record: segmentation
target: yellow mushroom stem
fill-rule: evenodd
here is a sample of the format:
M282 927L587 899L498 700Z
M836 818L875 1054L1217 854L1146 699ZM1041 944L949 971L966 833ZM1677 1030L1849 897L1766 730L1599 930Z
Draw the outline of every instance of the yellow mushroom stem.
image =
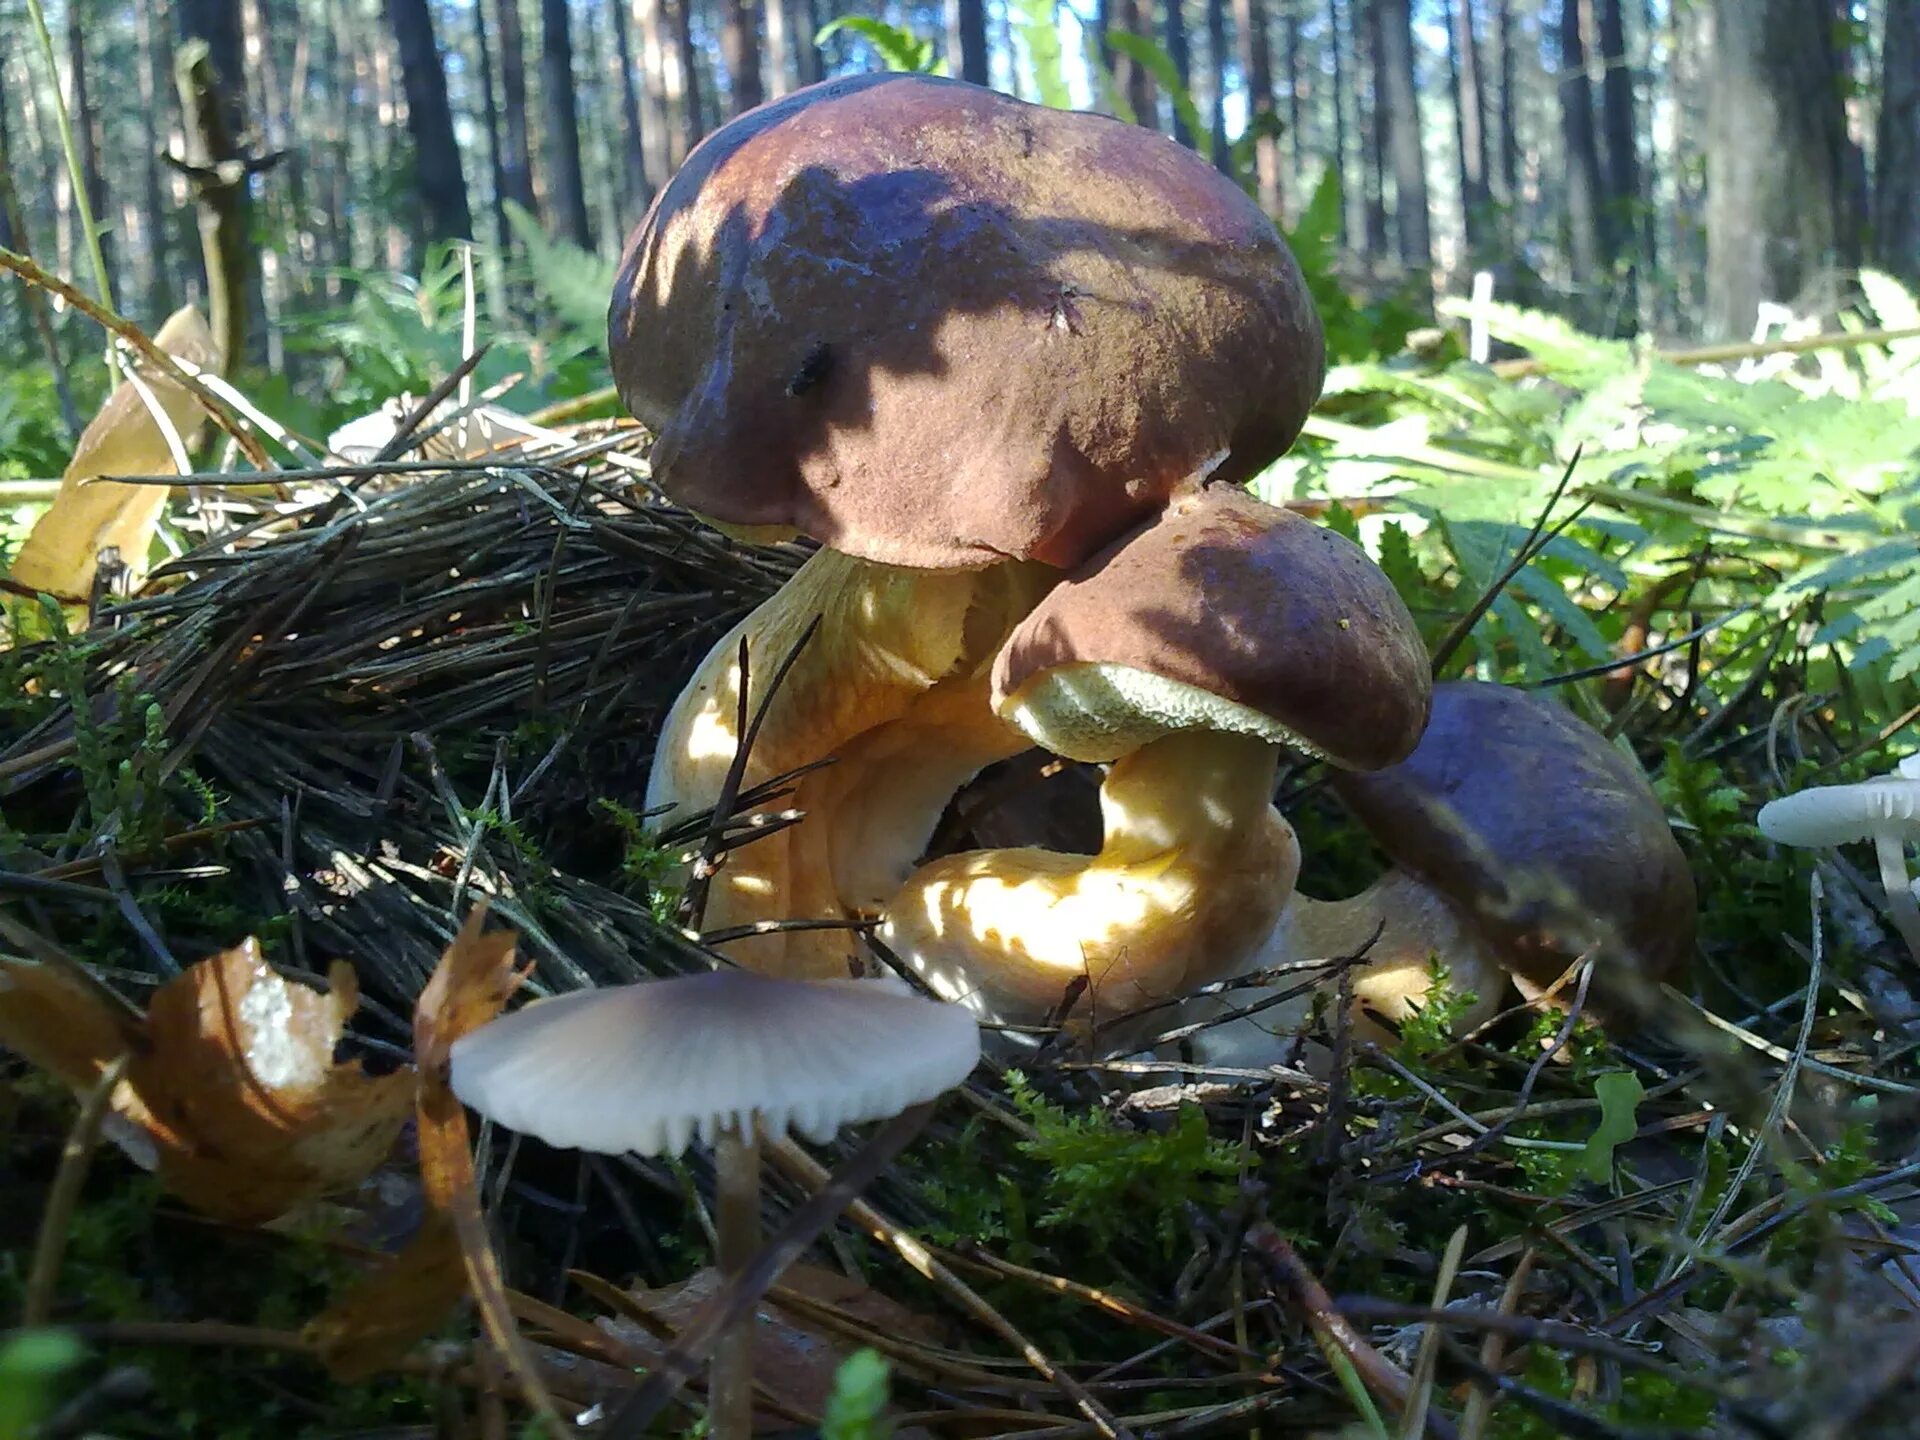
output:
M1434 960L1445 966L1451 990L1472 992L1476 999L1462 1019L1467 1027L1480 1024L1497 1012L1508 983L1507 970L1460 907L1407 873L1396 868L1354 898L1327 902L1295 894L1264 943L1236 972L1243 975L1304 962L1365 954L1352 973L1354 1037L1391 1045L1393 1036L1382 1022L1404 1023L1432 998ZM1190 1043L1200 1063L1228 1067L1259 1067L1286 1060L1318 994L1336 993L1336 972L1304 970L1277 975L1271 985L1239 987L1192 1000L1181 1011L1182 1026L1253 1010L1198 1032ZM1262 1001L1307 984L1314 987L1286 1001L1257 1010Z
M748 642L748 720L767 694L774 676L817 617L820 623L773 696L741 779L743 790L820 759L846 759L804 778L794 794L768 807L805 810L804 822L731 851L711 885L702 926L714 931L787 920L849 918L831 878L832 811L863 791L861 743L880 757L896 749L910 752L924 701L928 734L922 755L970 726L973 748L986 755L956 780L1025 745L991 714L983 672L1006 635L1047 590L1055 573L1019 561L971 571L931 571L884 565L821 549L787 583L714 646L674 705L662 729L645 800L660 828L717 804L739 744L740 641ZM729 956L756 970L799 978L845 976L849 946L844 931L798 930L753 935L727 945ZM904 878L947 798L914 801L934 808L911 854L897 861L895 880ZM896 761L877 767L897 774L908 767ZM964 720L970 704L978 720Z
M1058 1011L1074 982L1086 982L1068 1020L1076 1029L1096 1028L1107 1046L1138 1026L1114 1023L1136 1011L1238 971L1269 935L1293 886L1300 856L1293 831L1271 804L1278 750L1258 737L1194 731L1165 736L1114 762L1102 786L1103 848L1093 857L1026 848L974 852L945 858L920 868L889 904L880 937L943 998L963 1003L984 1021L1012 1026L1039 1026Z

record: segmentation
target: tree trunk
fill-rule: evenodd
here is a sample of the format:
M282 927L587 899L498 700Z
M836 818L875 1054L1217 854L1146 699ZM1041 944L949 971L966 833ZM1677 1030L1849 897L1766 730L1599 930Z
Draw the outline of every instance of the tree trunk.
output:
M222 348L222 368L231 375L247 357L246 345L251 334L257 338L260 313L258 253L252 241L252 205L247 178L213 173L216 167L244 161L239 138L249 133L244 103L245 71L241 13L237 0L177 0L176 15L184 47L175 57L175 74L187 143L186 161L202 172L192 183L206 275L208 319Z
M1504 192L1501 197L1506 205L1517 210L1520 197L1519 174L1519 149L1515 110L1515 90L1514 77L1516 58L1513 36L1512 0L1497 0L1496 21L1496 42L1500 63L1500 86L1498 100L1498 116L1500 171Z
M1306 169L1306 134L1302 120L1303 108L1308 96L1309 82L1301 64L1301 19L1299 11L1300 0L1280 0L1283 7L1283 42L1289 147L1294 177L1304 176Z
M1136 123L1150 129L1158 129L1158 111L1156 87L1148 69L1126 53L1108 50L1115 88L1124 99ZM1111 0L1110 22L1111 28L1134 36L1150 37L1150 29L1142 12L1141 0Z
M1460 159L1462 205L1470 262L1476 269L1485 263L1490 240L1489 232L1492 204L1486 124L1486 109L1478 33L1473 0L1453 0L1451 43L1458 67L1455 88L1456 128Z
M1342 188L1338 235L1340 245L1343 249L1348 245L1351 228L1349 222L1349 202L1352 192L1347 180L1348 130L1347 65L1343 50L1347 32L1341 15L1340 0L1327 0L1327 18L1333 92L1333 143L1332 166Z
M1370 102L1365 111L1365 169L1366 191L1365 253L1371 257L1384 257L1389 250L1386 198L1387 123L1384 112L1386 87L1381 31L1380 0L1358 0L1357 19L1362 22L1368 71L1371 77Z
M656 188L665 184L682 158L676 141L680 131L678 109L682 96L677 57L660 0L631 0L633 17L640 39L642 129L647 174Z
M621 226L631 224L651 201L654 187L646 162L650 128L643 113L630 14L626 0L610 0L617 58L620 102L625 136L620 148L626 185L623 200L633 214L621 217Z
M1911 284L1920 284L1920 5L1896 3L1888 9L1882 59L1882 97L1877 129L1873 245L1876 262Z
M676 53L682 85L682 157L697 145L706 132L702 100L703 90L699 67L699 55L693 40L691 17L692 0L661 0L672 5Z
M727 73L730 97L730 114L738 115L762 103L765 97L761 74L761 51L756 0L721 0L722 17L721 50Z
M783 96L792 90L792 41L790 20L786 0L765 0L767 94L772 97Z
M445 71L426 0L387 0L387 10L399 53L408 108L408 129L414 145L416 182L421 204L425 238L434 241L473 237L473 227L459 149L455 136Z
M1415 270L1428 271L1432 264L1429 204L1423 152L1409 0L1377 0L1385 90L1380 97L1382 113L1386 122L1395 183L1399 252L1403 263Z
M173 248L170 242L170 222L161 179L158 142L143 147L141 181L142 214L139 251L146 271L145 302L149 321L156 329L177 306L170 270ZM170 87L167 82L166 47L161 40L165 28L159 0L138 0L135 12L139 99L142 115L149 117L156 131L168 128Z
M78 153L85 192L96 226L100 227L99 239L109 285L117 294L116 251L113 234L109 227L108 195L101 164L102 146L100 118L92 102L88 78L89 64L84 36L87 26L85 0L68 0L66 33L69 119Z
M46 295L36 286L16 282L6 287L16 301L21 334L19 353L23 357L31 338L37 335L50 369L68 440L76 443L83 426L71 389L64 357L50 318ZM10 134L6 121L6 106L0 102L0 245L25 255L33 252L18 203Z
M1611 257L1602 207L1604 193L1593 120L1592 96L1585 66L1579 0L1562 0L1559 28L1561 70L1558 79L1567 196L1568 252L1574 288L1585 294L1584 319L1591 324L1599 311L1598 287L1602 286Z
M1204 0L1204 20L1207 39L1210 121L1215 166L1225 173L1232 174L1232 160L1226 133L1225 106L1227 93L1228 47L1226 20L1226 0Z
M1233 0L1233 16L1238 35L1241 65L1248 93L1249 128L1255 135L1253 148L1255 196L1262 209L1276 218L1280 216L1283 201L1278 144L1272 129L1275 116L1275 102L1265 0Z
M1617 253L1630 257L1622 315L1637 318L1640 255L1650 255L1652 238L1649 208L1643 204L1638 153L1638 129L1635 112L1634 73L1627 58L1621 0L1595 0L1600 53L1603 63L1602 108L1607 168L1607 220Z
M534 191L531 149L527 119L529 113L527 95L524 34L520 0L497 0L503 131L503 191L505 199L522 207L537 219L540 211Z
M583 249L591 249L593 242L586 204L572 58L571 16L569 0L541 0L542 28L541 80L545 103L548 193L555 210L554 221L558 235Z
M818 0L795 0L799 22L805 27L797 46L797 55L800 83L807 86L824 79L824 61L815 39L824 22ZM987 39L985 5L981 3L979 61L982 79L978 83L989 83L991 47Z
M949 73L969 82L984 85L989 83L989 60L987 47L985 0L946 0L945 9Z
M1181 87L1191 98L1192 90L1192 69L1190 47L1183 0L1163 0L1164 46ZM1179 142L1192 148L1197 140L1175 107L1172 116L1172 135Z
M512 235L504 204L506 187L503 163L503 148L491 43L483 5L475 3L472 15L479 67L478 81L481 93L490 185L495 247L503 256L511 249Z
M1712 337L1744 337L1752 331L1760 301L1770 300L1827 313L1837 307L1833 284L1821 282L1843 255L1841 230L1843 121L1842 102L1828 31L1831 18L1827 0L1715 0L1707 175L1707 324Z

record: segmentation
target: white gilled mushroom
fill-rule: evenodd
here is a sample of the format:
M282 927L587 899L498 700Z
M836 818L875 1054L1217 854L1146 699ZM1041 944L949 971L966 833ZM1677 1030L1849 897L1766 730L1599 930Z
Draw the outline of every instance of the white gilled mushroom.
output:
M1767 803L1757 815L1760 832L1777 843L1793 847L1828 847L1870 840L1874 843L1890 916L1915 958L1920 960L1920 896L1910 884L1904 847L1920 837L1920 754L1902 759L1895 774L1855 784L1815 787Z
M1236 972L1268 936L1292 888L1299 860L1295 835L1271 804L1280 745L1356 767L1384 766L1412 750L1427 716L1429 667L1415 627L1388 581L1359 549L1334 533L1224 486L1174 501L1160 518L1112 547L1053 591L1016 630L994 667L997 710L1042 747L1076 760L1114 761L1101 790L1104 844L1095 857L1021 848L954 855L922 867L888 905L880 938L936 990L989 1020L1022 1027L1044 1022L1077 982L1085 987L1072 1018L1100 1024Z
M896 1115L962 1084L979 1057L978 1027L961 1008L922 999L892 980L793 981L736 971L715 972L570 994L529 1005L470 1033L452 1046L451 1085L459 1099L492 1120L555 1145L608 1153L677 1154L696 1136L715 1145L720 1270L737 1274L758 1248L759 1136L779 1138L791 1129L823 1142L843 1126ZM751 1324L750 1319L723 1340L715 1358L709 1399L717 1440L742 1440L751 1416Z
M713 805L737 746L737 641L745 635L754 700L811 620L824 622L772 704L751 756L746 784L831 756L837 764L806 779L791 802L808 820L733 854L711 888L707 920L714 928L866 914L907 875L951 791L981 766L1026 747L985 705L985 671L1002 640L1055 579L1205 476L1240 482L1293 442L1324 375L1320 328L1299 270L1268 217L1193 152L1134 125L1039 107L958 82L895 74L831 80L747 113L708 137L666 187L627 245L610 319L611 368L625 403L657 436L650 460L659 485L698 513L755 536L807 534L828 547L709 656L668 719L648 795L680 815ZM729 945L730 956L768 973L842 975L856 950L845 933L816 929L753 935Z

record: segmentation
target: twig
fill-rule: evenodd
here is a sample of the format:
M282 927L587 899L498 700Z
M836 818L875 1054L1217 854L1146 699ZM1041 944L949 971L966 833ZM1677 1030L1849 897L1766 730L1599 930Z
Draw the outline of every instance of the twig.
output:
M123 1053L107 1067L85 1099L69 1133L41 1219L34 1256L25 1289L22 1311L23 1325L29 1328L44 1325L51 1317L59 1273L80 1191L115 1090L124 1076L129 1057Z
M187 371L134 324L22 254L0 246L0 266L60 297L138 351L152 365L190 393L260 471L270 472L273 465L263 446L224 402ZM180 477L172 477L170 484L182 483Z
M1476 1384L1470 1392L1461 1423L1461 1440L1481 1440L1494 1409L1494 1391L1484 1384ZM1522 1253L1504 1290L1496 1314L1505 1317L1514 1316L1535 1261L1536 1250L1529 1248ZM1506 1337L1498 1328L1490 1326L1483 1340L1479 1357L1481 1364L1488 1373L1498 1373L1505 1359Z
M1435 1381L1442 1331L1436 1320L1428 1320L1426 1333L1422 1336L1413 1376L1413 1394L1401 1427L1401 1440L1416 1440L1425 1433ZM1431 1310L1436 1319L1444 1315L1465 1249L1469 1229L1464 1224L1455 1230L1444 1252L1436 1280Z

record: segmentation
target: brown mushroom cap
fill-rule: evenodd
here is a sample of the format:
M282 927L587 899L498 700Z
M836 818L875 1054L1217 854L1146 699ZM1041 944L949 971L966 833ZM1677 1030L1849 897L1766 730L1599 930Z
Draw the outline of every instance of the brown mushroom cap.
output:
M1432 717L1416 751L1404 762L1376 773L1333 775L1334 790L1394 861L1467 908L1525 985L1547 987L1588 948L1627 960L1648 983L1673 978L1684 969L1693 948L1697 904L1692 877L1656 797L1635 765L1597 732L1560 707L1517 689L1480 682L1447 682L1434 687ZM1603 1012L1633 998L1617 967L1597 969L1590 996Z
M974 566L1013 556L1073 567L1197 475L1242 481L1284 451L1296 435L1324 377L1322 333L1297 265L1268 217L1200 157L1164 137L1113 119L1036 107L967 83L883 73L828 81L752 111L708 137L675 176L628 241L610 316L611 365L624 403L655 432L654 474L672 496L728 525L792 527L858 557L913 566Z
M1156 520L1118 541L1052 591L1014 631L994 662L993 696L996 709L1033 735L1014 707L1046 705L1052 735L1034 736L1056 752L1082 759L1108 759L1151 736L1129 733L1143 710L1160 732L1178 728L1176 712L1192 709L1197 727L1253 732L1354 768L1378 768L1410 755L1426 721L1430 683L1429 660L1410 616L1391 584L1361 549L1336 533L1233 487L1217 485L1178 499ZM1099 713L1107 686L1116 690L1117 719ZM1041 685L1078 694L1033 699ZM1216 699L1233 708L1222 714L1210 703ZM1085 719L1061 713L1075 704Z

